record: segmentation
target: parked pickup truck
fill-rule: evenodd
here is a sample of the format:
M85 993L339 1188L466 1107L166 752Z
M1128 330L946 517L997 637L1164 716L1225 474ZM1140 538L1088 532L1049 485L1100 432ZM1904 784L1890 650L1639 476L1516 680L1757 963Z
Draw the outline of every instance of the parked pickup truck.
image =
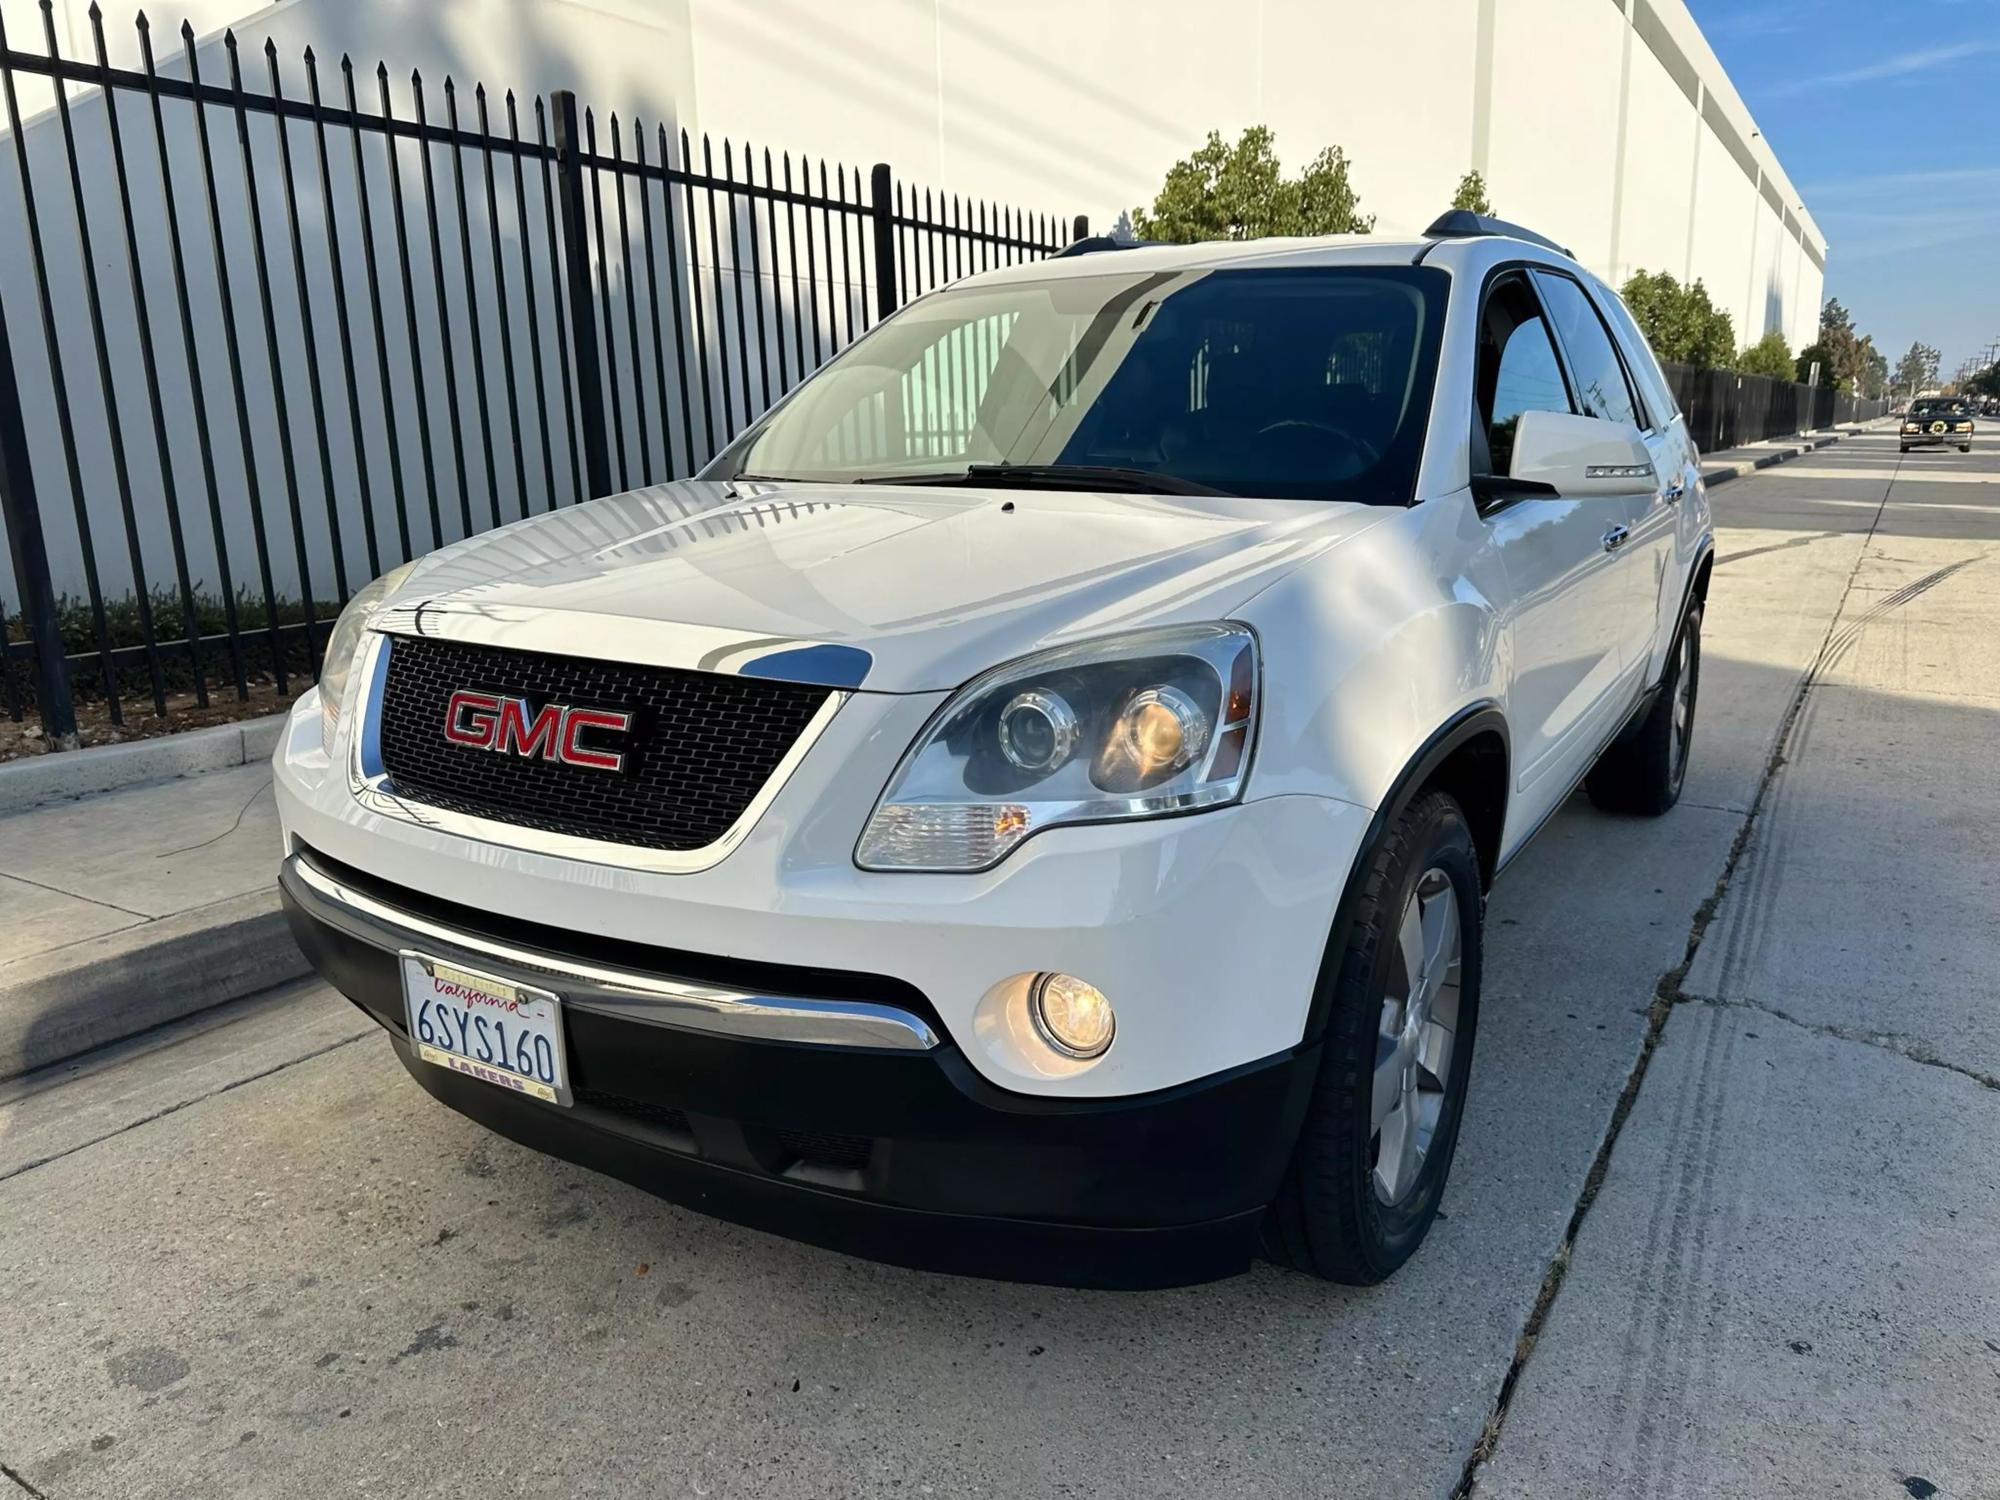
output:
M937 290L876 326L740 435L697 479L607 497L463 541L381 577L350 602L276 755L284 900L316 969L378 1021L417 1083L453 1109L523 1144L615 1174L693 1208L875 1257L1011 1277L1145 1286L1229 1273L1257 1253L1340 1282L1383 1279L1417 1248L1436 1214L1466 1115L1488 887L1580 783L1601 808L1650 817L1674 807L1688 764L1713 539L1694 447L1659 369L1618 296L1553 244L1514 225L1453 213L1424 235L1130 248L1096 244Z

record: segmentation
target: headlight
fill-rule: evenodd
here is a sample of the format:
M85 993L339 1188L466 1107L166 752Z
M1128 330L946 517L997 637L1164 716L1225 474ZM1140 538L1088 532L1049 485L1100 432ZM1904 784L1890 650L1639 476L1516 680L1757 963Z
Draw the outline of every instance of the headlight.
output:
M416 566L414 559L392 570L356 592L338 618L326 642L319 680L325 740L330 744L336 729L351 670L371 620Z
M1054 825L1148 817L1229 803L1241 796L1257 719L1259 673L1255 637L1244 625L1220 624L1149 631L1049 651L1008 664L973 681L951 698L905 757L862 833L855 859L865 869L970 872L992 867L1032 833Z

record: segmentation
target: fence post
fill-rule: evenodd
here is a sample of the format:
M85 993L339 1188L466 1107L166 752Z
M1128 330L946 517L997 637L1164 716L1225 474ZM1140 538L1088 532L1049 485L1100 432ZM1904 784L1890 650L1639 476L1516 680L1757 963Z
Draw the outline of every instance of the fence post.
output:
M4 311L0 306L0 513L8 533L22 616L33 638L36 662L37 704L46 741L53 750L75 749L79 745L70 680L29 456ZM4 619L0 619L0 651L5 649Z
M878 318L886 317L896 311L899 305L895 255L895 227L893 215L893 173L888 163L876 163L872 169L870 190Z
M584 205L583 166L578 157L579 129L575 94L568 90L557 90L551 96L554 130L555 162L563 244L562 270L576 369L578 415L582 426L586 481L591 499L613 493L601 382L595 309L590 284L589 248Z
M1072 242L1081 241L1089 237L1090 232L1088 215L1079 214L1074 216Z

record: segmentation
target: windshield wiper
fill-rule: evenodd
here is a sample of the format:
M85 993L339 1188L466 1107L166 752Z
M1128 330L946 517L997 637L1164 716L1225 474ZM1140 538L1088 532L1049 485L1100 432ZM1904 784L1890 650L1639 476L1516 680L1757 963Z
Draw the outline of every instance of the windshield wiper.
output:
M976 487L1003 487L1012 486L1075 491L1109 491L1208 496L1228 494L1223 490L1166 473L1131 467L1052 463L1046 464L972 463L961 472L929 472L868 476L855 482Z

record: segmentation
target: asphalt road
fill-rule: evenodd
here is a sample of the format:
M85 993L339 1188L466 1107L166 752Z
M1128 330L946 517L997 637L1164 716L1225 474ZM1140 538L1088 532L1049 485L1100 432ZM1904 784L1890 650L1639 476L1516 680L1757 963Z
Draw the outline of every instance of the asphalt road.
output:
M1899 460L1892 441L1870 435L1716 490L1720 536L1693 769L1682 807L1656 823L1605 818L1578 799L1512 868L1491 902L1486 997L1471 1105L1444 1212L1427 1248L1387 1287L1346 1291L1272 1269L1168 1294L1083 1293L926 1275L863 1263L707 1220L489 1136L418 1091L359 1014L319 986L268 997L0 1093L0 1497L304 1495L1445 1495L1469 1482L1475 1495L2000 1495L2000 776L2000 444Z

